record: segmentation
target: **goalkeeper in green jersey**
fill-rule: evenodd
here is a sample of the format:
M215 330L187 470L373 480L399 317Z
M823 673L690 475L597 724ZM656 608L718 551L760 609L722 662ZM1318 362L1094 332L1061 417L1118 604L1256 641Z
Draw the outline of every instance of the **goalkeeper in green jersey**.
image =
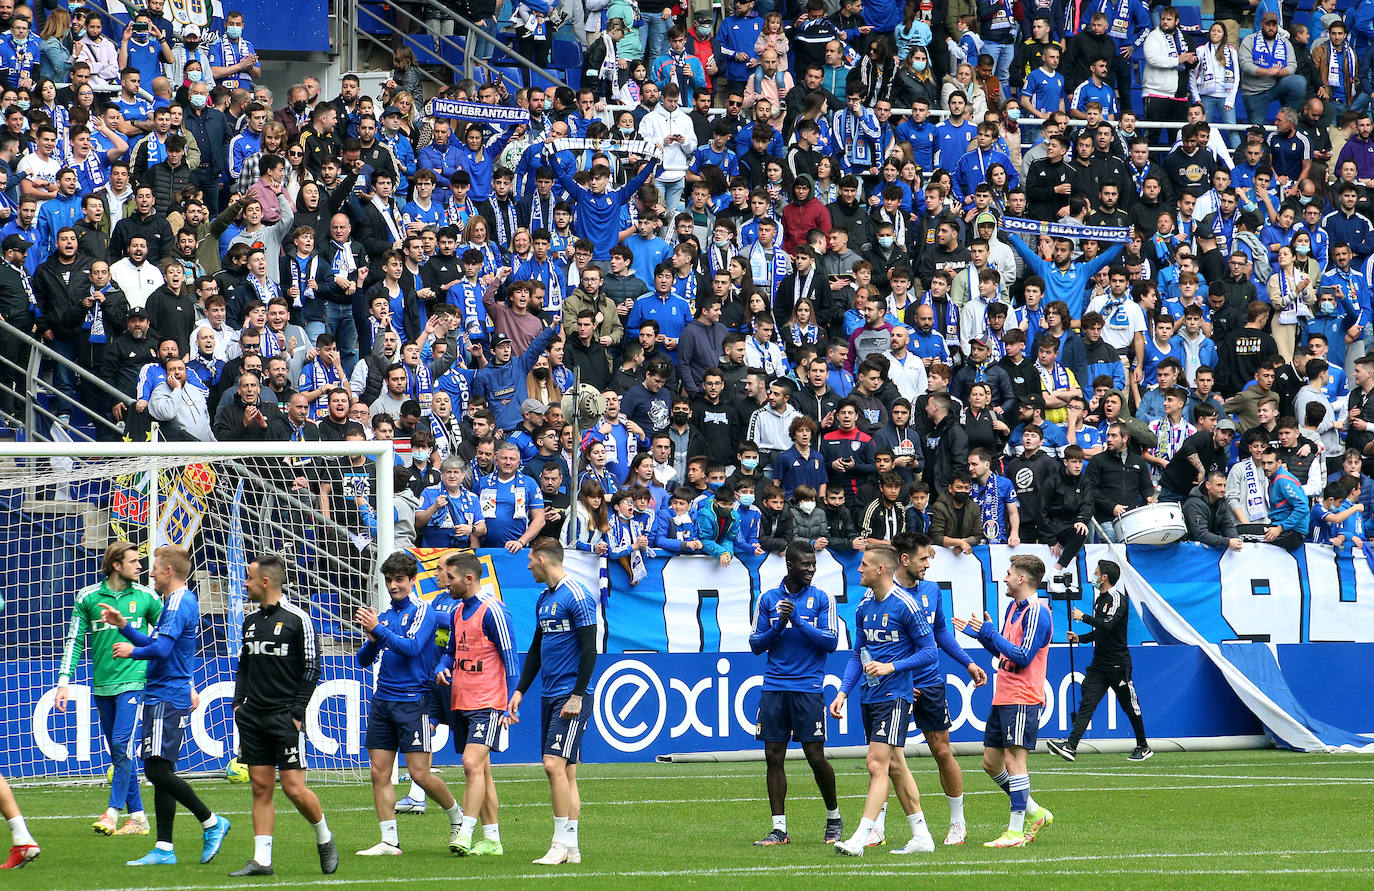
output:
M68 687L89 637L92 664L92 688L102 730L113 765L110 799L106 812L92 824L95 831L105 835L148 835L149 825L141 799L133 749L147 662L139 660L113 658L113 644L125 639L118 630L101 619L102 604L114 605L135 628L150 634L163 610L160 596L137 581L142 569L138 548L130 542L120 540L108 545L102 564L105 581L82 589L77 595L65 643L56 696L56 710L65 713L69 699ZM120 809L127 810L129 817L124 826L116 828Z

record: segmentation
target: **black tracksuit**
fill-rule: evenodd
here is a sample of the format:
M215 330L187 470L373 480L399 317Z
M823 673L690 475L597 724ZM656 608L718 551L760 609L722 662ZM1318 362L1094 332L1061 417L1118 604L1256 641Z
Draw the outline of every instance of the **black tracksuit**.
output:
M278 603L262 607L245 617L233 703L235 718L240 729L242 758L247 765L270 764L290 769L305 769L299 750L299 734L303 732L308 704L320 679L321 663L313 625L307 613L284 596Z
M1116 588L1098 592L1091 617L1086 615L1081 620L1094 629L1078 636L1079 643L1094 643L1094 654L1081 686L1081 698L1068 742L1069 748L1075 748L1086 729L1098 704L1109 688L1115 691L1120 705L1127 716L1135 733L1137 746L1147 746L1141 710L1132 679L1132 666L1127 637L1130 609L1129 596L1122 590Z

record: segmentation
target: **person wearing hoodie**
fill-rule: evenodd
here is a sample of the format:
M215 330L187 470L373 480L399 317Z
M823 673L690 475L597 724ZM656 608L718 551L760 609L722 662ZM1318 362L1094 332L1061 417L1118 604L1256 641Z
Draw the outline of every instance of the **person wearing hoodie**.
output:
M196 296L193 289L184 287L185 283L184 271L177 259L165 258L159 265L165 283L148 297L146 308L154 334L159 340L175 339L182 357L190 354L191 334L196 325Z
M1185 521L1190 538L1208 547L1237 550L1241 549L1243 542L1237 531L1235 519L1225 498L1227 478L1225 471L1213 469L1207 473L1204 482L1193 487L1183 509Z
M795 255L798 249L806 244L808 232L815 228L828 234L832 226L832 217L828 210L814 195L814 180L809 174L801 174L793 181L791 200L782 210L782 219L784 236L783 247L788 253Z
M729 332L720 320L722 302L713 294L708 294L697 301L697 317L686 324L679 336L677 354L679 375L689 398L694 399L701 395L704 375L707 370L718 366L723 353L724 339Z
M858 199L860 184L858 178L852 174L845 174L839 181L839 198L828 207L832 229L842 229L845 233L844 249L851 246L861 249L872 243L875 235L874 224L866 208ZM820 260L821 272L831 274L831 252L827 252ZM852 250L848 252L853 260L843 267L845 272L861 257ZM834 251L833 243L828 236L828 243Z
M489 407L496 417L498 430L515 430L522 420L519 407L527 397L526 380L535 363L561 332L561 317L555 316L551 325L540 332L520 356L512 358L513 347L510 337L500 332L493 336L491 362L476 373L473 380L473 393L487 397Z
M681 92L676 83L669 83L662 89L660 105L640 122L640 134L642 139L662 148L662 165L656 178L663 195L663 201L666 212L673 215L681 205L686 173L697 147L695 128L687 110L680 107Z

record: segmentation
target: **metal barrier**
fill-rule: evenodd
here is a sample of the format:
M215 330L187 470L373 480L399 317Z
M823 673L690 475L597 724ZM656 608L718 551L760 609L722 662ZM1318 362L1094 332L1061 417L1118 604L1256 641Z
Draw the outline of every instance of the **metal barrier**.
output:
M23 405L23 419L0 412L7 423L22 424L26 437L32 440L49 436L34 423L41 417L49 431L53 425L60 427L69 439L76 441L93 441L81 428L61 419L64 415L69 418L78 412L92 420L96 426L121 437L123 432L118 425L41 377L41 361L45 358L73 374L76 380L125 404L133 404L135 399L115 388L96 374L72 361L0 318L0 330L14 338L28 342L28 360L21 366L13 357L0 355L0 362L23 381L23 392L18 391L0 382L0 391L9 395ZM39 403L39 396L60 400L71 407L70 412L52 411Z

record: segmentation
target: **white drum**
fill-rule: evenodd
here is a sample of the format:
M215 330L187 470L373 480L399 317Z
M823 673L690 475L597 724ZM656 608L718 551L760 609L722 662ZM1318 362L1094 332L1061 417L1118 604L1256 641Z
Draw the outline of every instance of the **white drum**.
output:
M1114 529L1117 542L1127 544L1167 545L1184 539L1188 536L1181 504L1172 502L1161 502L1147 505L1127 511L1114 521Z

